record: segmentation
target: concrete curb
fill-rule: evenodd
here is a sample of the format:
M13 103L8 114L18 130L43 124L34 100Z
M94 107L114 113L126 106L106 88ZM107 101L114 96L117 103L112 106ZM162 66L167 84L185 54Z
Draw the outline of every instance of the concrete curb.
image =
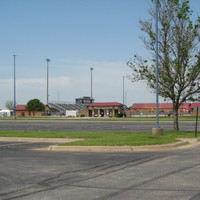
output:
M185 148L192 146L195 142L191 143L190 141L183 141L178 143L163 145L155 145L137 146L63 146L53 145L48 148L48 150L53 151L59 151L78 152L117 152L124 152L143 151L153 151L170 150L182 148L184 147Z

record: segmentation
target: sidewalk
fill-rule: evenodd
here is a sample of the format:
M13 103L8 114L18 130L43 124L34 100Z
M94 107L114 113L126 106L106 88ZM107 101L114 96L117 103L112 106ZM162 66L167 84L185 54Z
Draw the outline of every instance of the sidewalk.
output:
M62 146L54 145L47 147L49 148L45 148L35 149L38 150L53 151L57 151L82 152L80 151L87 152L123 152L144 151L160 151L165 150L182 149L196 146L200 144L200 138L178 138L182 141L175 143L171 144L159 145L155 145L135 146ZM81 139L73 139L63 138L65 139L59 138L28 138L8 137L0 137L0 141L19 142L31 142L36 143L34 142L49 143L68 143L83 140Z

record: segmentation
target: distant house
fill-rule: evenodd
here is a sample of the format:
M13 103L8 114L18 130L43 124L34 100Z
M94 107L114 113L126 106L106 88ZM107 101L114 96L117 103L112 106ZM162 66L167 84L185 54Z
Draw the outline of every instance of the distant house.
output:
M138 115L152 115L156 114L156 103L134 103L130 108L131 112L131 116ZM171 103L159 103L159 113L165 115L171 115L173 111L173 104ZM183 103L179 108L179 114L183 114L190 113L192 110L192 104L190 103Z
M116 102L99 102L88 104L86 105L88 109L88 116L91 117L113 117L122 112L123 106L123 104Z
M16 108L16 117L29 117L33 116L33 115L32 111L28 111L26 108L26 105L17 105ZM51 108L47 105L45 105L45 111L40 111L36 112L35 117L44 116L49 115L47 114L51 112Z

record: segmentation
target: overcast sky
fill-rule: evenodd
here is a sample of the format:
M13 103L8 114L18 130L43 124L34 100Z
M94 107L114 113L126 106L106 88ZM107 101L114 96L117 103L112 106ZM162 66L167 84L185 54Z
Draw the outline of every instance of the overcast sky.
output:
M149 0L0 0L1 5L0 8L0 66L1 70L0 77L0 108L5 107L6 100L13 100L13 67L14 59L12 55L16 53L16 98L17 104L26 104L30 99L37 98L46 104L46 58L52 59L49 65L49 101L57 101L74 102L77 97L90 96L91 87L90 74L90 68L93 67L93 96L96 102L123 102L123 76L130 74L130 70L125 63L136 53L143 55L146 53L142 42L138 37L143 33L139 30L138 19L148 19L147 10L151 4ZM129 80L125 78L125 104L130 106L134 103L150 103L155 102L155 94L152 94L145 84L141 83L133 83ZM191 6L196 16L200 10L200 0L191 0ZM160 102L164 101L160 98Z

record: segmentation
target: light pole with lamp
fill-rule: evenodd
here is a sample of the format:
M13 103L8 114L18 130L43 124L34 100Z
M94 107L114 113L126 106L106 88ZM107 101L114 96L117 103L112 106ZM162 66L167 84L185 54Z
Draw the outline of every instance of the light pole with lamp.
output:
M15 59L16 55L15 54L13 55L14 59L14 103L13 114L15 120L16 118L16 76L15 63Z
M156 0L155 4L156 6L156 21L155 25L156 35L156 40L155 44L156 50L156 127L154 128L152 128L152 134L155 135L163 135L163 130L164 129L160 128L159 123L159 80L158 82L159 78L158 73L159 72L158 65L158 50L159 52L158 43L158 0Z
M47 65L47 94L46 98L47 104L48 106L49 100L49 62L52 61L48 58L46 59Z
M92 78L92 71L95 69L92 67L90 68L91 72L91 104L93 101L93 90L92 85L93 87L92 83L93 79L92 80L93 76Z
M124 101L125 97L124 92L124 86L125 88L124 80L125 76L123 76L123 119L125 116L125 110Z

